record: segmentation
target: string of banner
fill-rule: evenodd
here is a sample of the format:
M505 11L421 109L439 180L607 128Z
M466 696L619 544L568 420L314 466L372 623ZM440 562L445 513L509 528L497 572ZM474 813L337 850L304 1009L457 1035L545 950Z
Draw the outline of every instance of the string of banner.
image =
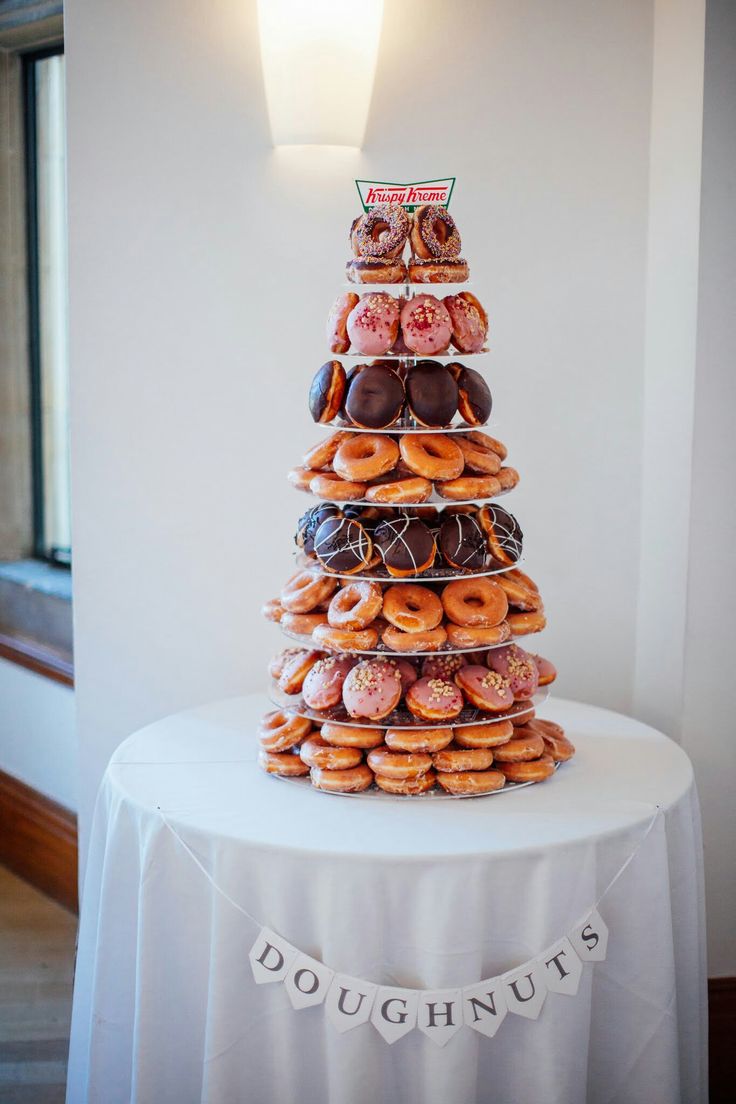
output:
M507 972L460 988L429 990L384 986L334 970L306 953L262 923L229 896L216 882L159 808L161 818L216 891L260 929L248 955L255 984L283 984L293 1009L297 1011L324 1004L326 1016L341 1034L369 1021L389 1045L416 1028L441 1047L465 1026L491 1039L509 1014L537 1020L549 992L576 997L585 965L605 961L610 932L599 911L599 905L639 852L661 814L658 806L639 842L591 908L562 936L539 954Z

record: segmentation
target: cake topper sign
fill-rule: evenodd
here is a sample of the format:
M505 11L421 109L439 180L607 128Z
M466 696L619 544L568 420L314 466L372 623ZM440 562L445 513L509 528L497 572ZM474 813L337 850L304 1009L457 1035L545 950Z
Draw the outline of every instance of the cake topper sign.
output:
M385 204L398 205L412 209L423 204L431 204L448 207L456 178L447 178L438 180L424 181L406 184L359 180L355 181L363 208L366 212L375 206Z

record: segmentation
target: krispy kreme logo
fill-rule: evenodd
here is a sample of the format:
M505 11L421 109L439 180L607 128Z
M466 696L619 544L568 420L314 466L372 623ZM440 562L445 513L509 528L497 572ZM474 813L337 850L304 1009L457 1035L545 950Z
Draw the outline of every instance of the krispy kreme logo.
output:
M413 208L422 204L433 204L448 207L456 178L403 184L357 180L355 181L363 208L367 211L376 206L387 204Z

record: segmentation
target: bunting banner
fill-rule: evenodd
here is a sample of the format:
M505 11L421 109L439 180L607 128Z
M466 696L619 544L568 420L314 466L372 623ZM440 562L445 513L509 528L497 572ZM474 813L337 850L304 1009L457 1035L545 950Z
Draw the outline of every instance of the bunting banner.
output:
M294 1011L324 1003L326 1017L341 1034L369 1021L389 1045L416 1028L438 1046L444 1046L460 1029L469 1028L492 1039L509 1013L536 1021L550 992L576 997L585 964L605 961L610 931L595 906L566 934L539 955L505 973L461 988L428 990L379 986L373 982L338 972L300 950L271 929L262 926L248 956L256 985L282 983Z

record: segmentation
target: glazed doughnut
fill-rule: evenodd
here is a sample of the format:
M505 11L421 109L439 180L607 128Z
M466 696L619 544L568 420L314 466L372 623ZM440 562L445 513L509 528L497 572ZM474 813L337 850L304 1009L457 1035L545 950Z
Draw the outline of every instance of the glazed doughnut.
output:
M513 727L516 728L525 726L528 722L536 717L535 709L531 701L525 702L522 701L515 703L515 708L520 711L509 718Z
M430 295L418 295L406 301L401 310L401 334L407 350L420 356L431 356L445 352L449 346L452 333L452 325L450 316L446 308L440 300Z
M411 218L402 206L390 204L382 204L374 207L355 221L351 230L351 242L357 257L376 258L397 258L401 256L412 226Z
M427 587L419 584L401 583L390 586L383 595L383 616L392 625L406 633L414 634L434 629L440 624L443 614L443 605L438 596Z
M384 292L373 292L363 296L350 312L347 321L347 332L356 352L369 356L381 356L391 349L399 333L399 300Z
M275 710L266 714L261 720L259 729L261 746L267 751L280 752L285 751L302 742L312 730L312 724L310 720L289 712L281 710Z
M532 657L537 667L538 673L538 683L539 687L548 685L555 681L557 674L556 668L549 660L539 655L534 654Z
M373 774L369 767L364 763L352 768L341 770L327 770L317 767L311 767L310 774L312 783L315 787L324 791L340 793L349 793L365 791L373 782Z
M283 608L289 612L304 613L312 611L321 602L330 598L337 586L337 580L328 576L320 575L308 570L296 572L284 585L280 598Z
M346 480L361 483L377 478L392 470L399 458L399 448L395 441L388 435L358 433L349 435L339 446L333 460L333 470Z
M441 603L449 620L459 626L492 627L502 623L508 610L508 601L503 590L494 579L481 576L476 578L468 578L455 580L444 586L441 596Z
M327 321L327 340L330 351L343 354L349 352L350 342L347 331L347 323L348 317L359 301L359 296L351 291L337 297L330 310Z
M338 415L343 402L346 385L346 372L340 361L333 360L327 362L320 367L313 378L309 393L309 409L314 421L318 423L329 423Z
M519 579L517 571L500 572L495 577L506 595L509 605L516 609L532 612L540 610L542 606L542 600L538 591L534 590L524 582Z
M519 483L520 477L518 472L515 468L509 467L501 467L496 477L503 493L509 492Z
M391 284L407 282L407 266L400 258L384 260L369 258L358 258L346 263L346 273L348 281L359 284Z
M411 225L410 243L415 256L424 260L436 259L451 260L458 257L461 249L461 239L454 220L445 207L436 205L422 205L416 208Z
M323 724L320 733L323 740L333 746L366 749L373 748L382 745L384 738L384 729L378 728L343 725L329 722Z
M335 628L327 623L321 623L312 631L312 639L319 647L341 652L365 651L375 648L378 641L378 633L376 629L369 627L359 630L351 630Z
M285 666L295 655L304 649L296 647L290 647L283 650L272 658L269 664L268 669L269 676L274 680L278 681Z
M411 283L458 283L467 281L469 277L469 268L467 262L461 258L454 260L440 260L432 259L428 260L416 259L410 261L408 267L408 275Z
M411 795L416 796L428 792L436 786L436 776L434 771L430 769L423 774L413 779L399 779L386 776L376 775L374 779L377 786L384 791L392 794Z
M509 719L492 723L479 724L459 727L454 730L454 742L462 748L492 748L508 742L514 734L514 727Z
M448 622L446 628L448 643L457 648L487 648L504 642L511 637L511 630L508 622L504 620L499 625L491 627L467 626L459 626Z
M316 767L331 770L340 770L349 769L356 766L363 761L362 751L356 748L338 747L326 742L321 736L314 734L302 743L299 754L304 763L311 767Z
M455 480L463 470L464 462L463 454L458 445L447 436L440 434L406 434L400 437L399 446L402 458L409 469L428 480Z
M291 632L299 635L310 636L318 625L327 624L327 616L325 612L300 614L284 612L280 624L287 632Z
M447 632L444 627L440 626L430 630L408 633L390 625L383 630L381 638L385 646L396 652L429 652L438 650L447 642Z
M455 437L455 441L463 454L466 468L476 472L494 475L501 469L501 461L496 452L490 448L474 442L460 434Z
M398 779L415 779L432 767L432 757L426 753L408 753L393 751L386 747L378 747L369 752L367 758L368 764L374 772L383 776Z
M379 720L389 715L398 704L402 691L400 670L384 662L363 660L351 669L343 685L343 701L349 715L354 718L365 718L369 720Z
M386 730L385 739L386 746L395 751L403 751L411 753L433 753L441 750L451 743L453 736L453 730L447 726L443 728L432 728L415 730L402 728L390 728Z
M306 452L302 458L304 467L309 469L313 472L321 470L331 464L340 446L350 435L349 431L339 430L320 441Z
M275 598L265 602L262 608L262 614L266 620L276 623L281 621L284 611L283 607L279 599Z
M313 470L303 467L296 467L287 472L287 479L295 489L302 491L309 492L310 488L310 483L315 474Z
M389 504L396 505L421 503L427 501L432 493L432 483L426 479L420 477L410 478L412 477L385 483L380 483L368 488L365 495L367 501L379 504Z
M284 666L278 681L279 688L288 695L293 695L301 692L305 678L314 665L323 658L324 652L312 649L304 649L296 652Z
M524 635L542 631L546 625L546 618L542 610L532 612L512 612L508 614L507 619L513 636Z
M413 715L421 720L436 721L445 721L454 719L461 713L464 706L463 696L458 687L451 682L440 679L421 678L411 686L405 696L406 706Z
M551 776L555 769L553 759L548 755L543 755L536 760L502 763L498 764L499 769L509 782L518 783L543 781Z
M442 301L451 319L453 344L461 353L478 353L483 347L488 331L488 316L478 299L471 292L462 292L455 296L446 296Z
M497 477L491 475L481 476L464 476L437 483L435 489L441 497L455 501L491 498L500 493L501 487Z
M508 681L497 673L479 665L469 665L460 669L455 676L455 682L469 702L477 708L489 712L500 712L510 707L513 703L513 696Z
M496 749L495 756L498 763L526 761L539 758L545 752L544 740L541 734L527 725L515 727L513 738Z
M382 592L380 584L366 580L346 583L332 598L327 612L329 625L337 629L358 630L367 628L382 610Z
M528 722L528 729L541 734L545 744L545 753L550 755L555 762L568 761L575 753L575 747L565 734L563 729L555 723L547 720L537 719Z
M506 459L508 452L507 448L502 442L483 431L475 430L471 430L464 436L469 440L477 444L482 447L487 447L495 451L501 461Z
M310 668L303 682L302 695L305 703L310 709L321 710L330 709L340 703L344 684L349 673L356 663L356 657L352 655L324 655Z
M344 480L337 474L330 472L313 473L309 485L309 491L317 497L338 502L362 500L365 496L367 485L363 482L357 482Z
M464 748L455 744L450 744L444 749L432 755L433 765L437 771L453 773L460 771L469 771L486 770L491 764L494 758L492 750L485 748Z
M504 774L495 770L488 770L484 771L452 772L437 772L437 781L442 788L453 795L463 796L487 793L503 788L506 781Z
M286 777L304 776L309 773L309 768L304 764L299 755L289 751L281 753L273 753L261 747L258 757L259 766L268 773Z

